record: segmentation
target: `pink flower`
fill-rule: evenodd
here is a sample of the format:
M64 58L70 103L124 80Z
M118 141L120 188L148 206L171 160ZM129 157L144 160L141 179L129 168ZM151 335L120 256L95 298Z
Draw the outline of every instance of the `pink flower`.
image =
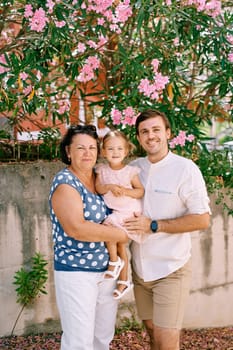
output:
M180 131L176 139L177 139L177 143L181 146L184 146L185 145L186 137L186 132L184 131Z
M122 122L123 125L127 125L131 126L135 125L136 120L136 116L130 117L128 116L127 118L126 116Z
M86 45L82 43L79 43L77 47L78 52L80 53L84 53L86 49Z
M0 55L0 74L2 74L10 70L7 66L7 62L4 54Z
M93 79L94 77L94 73L92 67L89 66L91 65L85 64L81 70L81 71L77 78L78 81L85 83Z
M105 14L105 13L108 9L110 7L113 5L113 0L88 0L88 9L89 13L91 11L97 12L95 13Z
M110 22L114 21L114 17L113 14L111 10L107 10L103 12L103 14L109 22Z
M59 109L57 110L58 114L62 115L63 114L68 111L69 111L70 107L70 101L68 100L60 100L62 101L58 101Z
M100 64L100 60L97 57L93 56L89 56L86 61L86 62L81 70L80 74L78 75L77 80L84 83L89 81L93 79L94 77L94 70L99 68Z
M186 139L188 140L186 141L192 142L195 138L196 137L192 134L188 134L190 135L187 135Z
M154 90L150 97L151 97L152 100L158 100L160 95L158 92L159 91Z
M153 72L155 73L154 78L154 80L150 82L147 78L141 80L139 86L138 85L139 92L143 93L146 97L148 97L153 100L158 100L161 94L163 89L164 89L166 84L169 82L169 78L167 76L163 76L162 74L158 72L159 63L159 59L153 59L151 63L151 64L153 68Z
M29 85L23 89L23 92L25 96L29 95L31 93L32 89L32 85Z
M221 14L221 1L213 0L209 1L205 4L205 10L208 15L212 17L215 17Z
M28 74L24 72L21 72L19 75L20 78L24 81L28 78Z
M128 108L127 106L126 110L125 108L123 112L126 118L127 117L132 118L134 115L135 114L133 108L129 106Z
M96 49L96 45L97 46L95 42L92 40L88 40L87 43L90 47Z
M159 60L157 59L153 59L151 63L153 68L153 72L156 73L158 70L159 64Z
M164 89L166 84L169 82L169 78L166 76L164 76L160 73L155 74L154 83L156 87L157 92L158 90L162 90Z
M98 48L101 53L104 49L105 44L107 43L108 39L102 35L99 37L99 42L97 44L97 50Z
M123 110L124 119L122 120L122 124L125 125L134 125L136 121L136 118L135 113L132 107L128 106L130 107L127 107L127 108Z
M233 45L233 35L227 35L227 39L229 42L229 43Z
M113 108L111 112L111 118L113 122L114 125L121 125L119 124L126 125L131 125L129 126L135 125L136 120L137 116L134 111L132 107L129 106L121 112L120 110Z
M63 20L61 21L55 21L55 25L57 28L61 28L65 26L66 24L67 23Z
M97 23L98 25L103 26L105 22L104 19L105 18L98 18Z
M26 4L28 5L25 5L24 17L27 18L32 17L33 15L33 8L31 4Z
M87 64L90 65L91 68L94 69L98 69L100 65L100 61L97 57L93 56L89 56L86 61Z
M118 3L120 4L116 7L115 16L116 14L116 20L115 18L116 23L120 22L121 23L125 23L132 14L132 9L130 5L129 4L129 0L128 2L127 0L122 3Z
M192 142L195 138L193 134L186 135L186 132L181 130L177 136L171 140L170 139L169 145L171 149L173 149L178 145L184 148L186 141Z
M116 125L120 125L122 117L122 113L117 109L113 108L111 112L111 117L113 121L113 124Z
M38 32L42 32L45 26L46 26L46 22L48 22L48 20L46 16L45 11L44 12L43 8L38 8L40 9L36 10L32 18L30 18L30 23L29 25L31 30L34 30Z
M209 16L214 17L220 15L221 11L221 1L215 0L211 0L207 2L206 0L187 0L187 2L186 2L188 6L192 5L196 6L197 10L197 11L202 12L200 11L206 12Z
M50 15L53 11L53 7L54 9L55 3L51 0L47 0L46 2L46 6L48 9L48 13L50 13Z
M121 32L121 30L117 24L112 24L110 25L110 29L112 32L116 32L118 34L122 33Z
M176 144L174 139L172 139L169 143L170 148L173 149L176 147Z
M131 124L128 125L135 125L137 117L137 115L134 115L131 119Z
M142 79L138 87L139 91L139 92L143 93L147 96L149 97L151 94L151 92L150 83L148 79Z
M228 61L231 63L233 63L233 53L229 53L228 56Z
M140 92L144 94L145 96L150 98L154 100L156 99L157 100L165 87L165 86L169 81L168 77L167 76L163 76L161 73L157 73L154 78L154 80L151 84L150 81L147 79L142 79L138 87L139 91Z
M173 44L176 46L180 45L179 44L179 39L177 36L175 39L174 37Z

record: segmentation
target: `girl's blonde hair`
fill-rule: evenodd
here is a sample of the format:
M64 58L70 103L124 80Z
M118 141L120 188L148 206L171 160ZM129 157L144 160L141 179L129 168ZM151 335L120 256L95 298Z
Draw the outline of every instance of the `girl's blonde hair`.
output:
M124 133L118 130L111 130L103 137L102 142L102 148L104 148L107 140L112 137L117 137L122 138L125 142L128 149L128 154L132 154L136 147L127 137Z

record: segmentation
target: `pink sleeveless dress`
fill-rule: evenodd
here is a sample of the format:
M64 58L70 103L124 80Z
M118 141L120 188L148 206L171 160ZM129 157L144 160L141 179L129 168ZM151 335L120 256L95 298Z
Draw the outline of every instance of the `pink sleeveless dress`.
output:
M113 211L108 217L105 221L105 223L120 227L125 230L122 226L124 219L131 217L136 213L142 213L142 200L134 198L127 196L121 196L117 197L113 195L114 194L110 191L103 195L104 200L107 206ZM112 170L108 164L99 164L96 168L96 172L99 176L100 182L103 184L114 184L128 188L132 189L131 181L134 176L139 174L140 170L138 167L127 165L123 168L119 170ZM148 235L144 234L133 234L127 232L129 238L136 241L140 243L145 240Z

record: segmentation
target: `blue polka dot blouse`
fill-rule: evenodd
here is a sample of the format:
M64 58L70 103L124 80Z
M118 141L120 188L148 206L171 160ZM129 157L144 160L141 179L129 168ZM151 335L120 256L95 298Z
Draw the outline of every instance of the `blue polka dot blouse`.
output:
M108 265L109 255L104 242L86 242L77 240L67 235L60 224L52 208L51 202L51 198L56 188L61 184L67 184L75 188L79 193L83 202L83 212L85 219L97 223L101 223L106 218L107 208L101 196L88 191L75 175L74 175L66 168L57 173L54 178L52 184L49 197L50 214L52 225L52 231L54 246L54 266L55 270L70 271L87 271L98 272L105 271Z

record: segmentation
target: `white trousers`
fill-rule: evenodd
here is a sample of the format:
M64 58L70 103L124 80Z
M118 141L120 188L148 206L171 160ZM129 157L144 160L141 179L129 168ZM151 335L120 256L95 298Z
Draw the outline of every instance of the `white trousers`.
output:
M114 336L117 307L117 301L113 299L113 291L116 282L108 279L103 279L103 273L84 272L54 271L55 281L56 299L61 321L62 331L61 346L61 350L108 350L110 343Z

